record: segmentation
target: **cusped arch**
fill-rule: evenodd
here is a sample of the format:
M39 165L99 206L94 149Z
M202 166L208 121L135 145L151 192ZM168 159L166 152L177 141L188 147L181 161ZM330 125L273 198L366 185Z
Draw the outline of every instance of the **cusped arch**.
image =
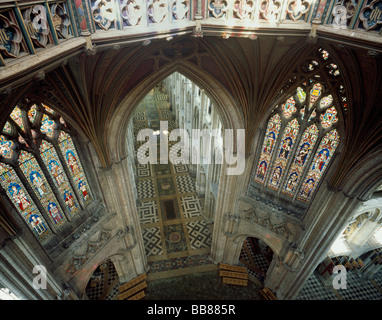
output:
M155 85L169 76L173 73L178 72L188 78L198 86L203 89L210 98L215 104L219 113L224 129L233 129L234 131L244 128L244 117L240 108L223 85L210 74L200 69L196 68L194 64L183 61L181 62L175 62L159 69L141 81L134 88L120 103L106 127L107 129L107 143L112 160L116 162L119 161L127 156L126 141L128 124L131 118L134 109L147 94Z

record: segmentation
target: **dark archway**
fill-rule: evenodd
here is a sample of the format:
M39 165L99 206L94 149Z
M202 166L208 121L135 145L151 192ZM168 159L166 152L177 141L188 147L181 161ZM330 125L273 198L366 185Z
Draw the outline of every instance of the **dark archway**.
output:
M239 258L240 263L245 265L248 269L250 275L251 275L263 283L266 277L267 271L272 261L273 257L273 250L263 241L257 238L253 237L247 237L244 241L241 250Z

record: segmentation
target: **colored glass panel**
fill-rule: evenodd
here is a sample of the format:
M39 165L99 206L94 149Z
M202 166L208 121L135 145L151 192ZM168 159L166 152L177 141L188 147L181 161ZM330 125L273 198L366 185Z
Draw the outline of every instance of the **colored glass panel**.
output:
M319 83L315 83L310 91L310 95L309 108L310 109L317 100L321 94L322 90L322 85Z
M327 60L329 57L329 53L325 50L322 49L320 50L321 56L324 60Z
M289 156L298 134L299 130L299 124L296 118L288 123L284 131L278 151L276 160L272 169L272 172L269 179L268 186L273 189L277 190L281 182L285 169L287 165L288 159Z
M306 99L306 94L304 90L300 87L298 87L297 90L297 96L300 103L304 103Z
M54 225L57 229L61 227L66 221L64 214L63 216L62 210L43 173L36 159L28 152L23 151L20 153L19 160L20 168L24 174L44 208L48 213L50 218Z
M267 172L268 167L274 150L276 141L280 130L281 124L281 120L280 115L276 114L269 120L265 136L262 147L262 152L259 161L258 167L256 172L255 181L262 183L264 182Z
M91 191L88 183L83 171L82 165L81 164L77 153L71 138L69 135L62 131L59 136L59 146L62 153L63 154L70 173L77 188L81 196L81 198L85 205L91 201Z
M323 109L329 106L333 102L333 98L332 95L328 95L328 96L322 98L320 102L320 108Z
M334 106L330 108L325 112L325 113L320 116L321 124L325 129L328 128L329 128L335 123L338 121L337 112Z
M307 202L310 200L327 166L330 161L333 154L335 150L339 143L340 139L339 135L336 128L325 135L322 140L319 146L303 184L301 187L298 195L298 199Z
M301 176L307 162L318 137L319 131L317 125L313 124L305 130L302 136L290 169L287 176L286 182L283 188L283 193L293 196L297 189L299 180L301 179Z
M290 97L282 106L283 113L285 118L288 118L292 116L297 110L297 109L295 106L295 101L293 97Z
M22 118L22 112L20 108L19 107L15 107L10 116L16 123L21 129L25 131L25 130Z
M13 151L15 146L14 142L11 141L6 139L2 134L0 137L0 153L3 157L8 159L12 158L13 154Z
M57 188L66 205L68 210L72 216L81 209L75 196L75 194L71 187L68 179L57 154L54 147L47 141L43 140L40 149L40 153L43 160L55 185Z
M12 132L12 128L9 122L7 121L4 126L3 128L3 132L6 133L10 133Z
M0 163L0 183L6 192L8 197L15 206L17 210L22 217L26 222L28 226L34 233L37 236L42 240L46 239L51 233L45 220L41 215L38 209L33 201L27 192L25 188L19 179L13 168L5 164Z
M55 126L56 128L56 123L52 120L46 115L44 113L44 117L43 115L42 120L40 130L41 132L46 134L48 137L53 138L54 132Z
M37 113L37 107L38 106L34 105L29 109L28 113L28 117L29 121L33 123L36 117Z
M43 104L43 106L47 112L52 113L50 114L55 114L54 110L47 106L48 105Z

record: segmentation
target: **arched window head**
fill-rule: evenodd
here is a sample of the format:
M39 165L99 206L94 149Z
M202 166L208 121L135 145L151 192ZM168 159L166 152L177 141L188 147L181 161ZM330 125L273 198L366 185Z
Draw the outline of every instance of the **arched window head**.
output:
M74 217L92 201L93 197L78 154L65 121L62 117L47 105L39 103L29 103L16 106L12 111L7 120L0 136L0 184L7 196L27 225L39 240L43 241L51 236L60 232L70 219Z

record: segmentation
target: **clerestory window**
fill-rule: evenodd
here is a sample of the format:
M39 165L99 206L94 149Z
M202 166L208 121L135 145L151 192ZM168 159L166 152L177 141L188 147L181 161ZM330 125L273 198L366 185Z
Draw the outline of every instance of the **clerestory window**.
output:
M268 121L260 155L254 177L254 181L268 188L303 202L309 202L326 171L340 142L340 136L337 129L339 120L338 111L340 106L336 105L334 97L335 92L331 92L330 87L326 85L325 78L334 79L340 75L338 68L333 62L328 61L329 53L321 48L318 54L320 59L310 61L304 65L304 72L312 75L301 83L290 96L276 106ZM343 107L347 106L343 97L339 97ZM319 68L327 72L317 72ZM340 85L338 89L344 88Z
M0 136L0 184L9 199L13 204L22 218L38 239L42 241L49 238L53 234L59 232L68 222L74 216L91 202L93 197L80 160L66 123L62 117L49 107L43 104L36 103L25 106L16 106L9 116Z

